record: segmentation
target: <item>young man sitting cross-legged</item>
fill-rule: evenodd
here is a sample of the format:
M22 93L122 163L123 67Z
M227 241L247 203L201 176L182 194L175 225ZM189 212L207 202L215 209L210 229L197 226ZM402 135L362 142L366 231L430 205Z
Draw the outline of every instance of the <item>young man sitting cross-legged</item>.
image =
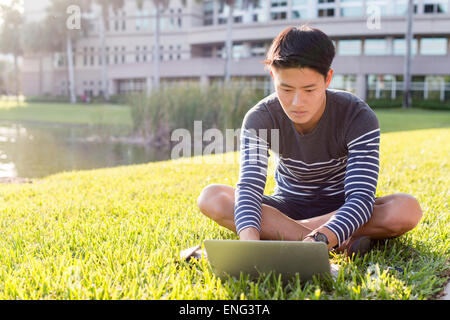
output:
M276 91L262 100L248 111L244 118L241 132L239 181L236 188L220 184L207 185L198 197L198 205L201 212L223 226L237 233L241 240L257 240L261 239L282 240L324 241L331 248L346 249L348 253L366 253L372 239L384 239L398 236L414 228L422 217L421 207L413 196L406 194L395 194L375 198L379 169L379 151L380 131L377 116L364 101L349 92L328 89L334 72L330 67L335 54L335 48L328 36L318 29L303 26L286 28L275 38L269 51L265 63L273 78ZM275 174L276 187L273 195L264 195L270 148L277 162ZM278 135L271 133L278 129Z

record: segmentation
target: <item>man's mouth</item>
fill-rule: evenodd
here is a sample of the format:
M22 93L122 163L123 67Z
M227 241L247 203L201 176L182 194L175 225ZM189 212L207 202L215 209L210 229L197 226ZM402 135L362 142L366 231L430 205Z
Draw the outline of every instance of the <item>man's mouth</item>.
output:
M291 113L296 116L302 116L306 114L308 112L304 111L292 111Z

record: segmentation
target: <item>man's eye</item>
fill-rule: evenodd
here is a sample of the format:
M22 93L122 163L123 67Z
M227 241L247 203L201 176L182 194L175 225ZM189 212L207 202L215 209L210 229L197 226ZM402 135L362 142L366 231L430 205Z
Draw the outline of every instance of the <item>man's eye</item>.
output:
M292 92L292 90L288 89L281 89L285 92Z
M313 92L314 90L315 89L312 89L308 90L304 90L307 92Z

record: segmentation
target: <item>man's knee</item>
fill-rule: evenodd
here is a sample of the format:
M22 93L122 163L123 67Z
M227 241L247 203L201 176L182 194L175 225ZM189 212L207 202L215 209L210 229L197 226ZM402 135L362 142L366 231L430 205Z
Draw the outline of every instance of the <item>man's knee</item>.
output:
M385 218L385 227L390 230L393 236L398 236L403 234L413 229L419 222L422 216L422 210L419 203L416 198L411 195L403 193L395 194L395 197L390 201L386 203L387 209L389 213Z
M230 205L233 206L230 202L232 200L223 185L217 184L210 184L203 189L197 199L197 204L201 212L205 215L211 218L216 221L224 218L227 214L227 210L229 209Z

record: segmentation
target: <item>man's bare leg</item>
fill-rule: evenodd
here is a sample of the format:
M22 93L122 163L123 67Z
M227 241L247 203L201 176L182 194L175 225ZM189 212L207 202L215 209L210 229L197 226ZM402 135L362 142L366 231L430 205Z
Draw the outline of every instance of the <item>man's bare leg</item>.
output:
M419 204L415 198L407 194L398 193L376 199L373 211L370 220L357 230L352 237L368 236L373 239L382 239L399 236L412 229L417 225L422 216L422 211ZM310 232L327 222L337 211L334 211L324 215L304 220L293 220L286 216L275 208L262 204L261 239L272 240L300 240ZM235 232L234 217L234 188L230 186L219 184L213 184L204 188L198 199L198 205L202 213L211 218L221 225Z
M204 188L198 199L198 206L201 212L215 221L220 225L225 227L234 232L236 232L234 220L234 205L235 201L234 196L235 189L230 186L219 184L213 184ZM260 238L266 240L302 240L305 236L313 230L305 226L288 217L275 208L262 203L262 217Z
M367 236L373 239L383 239L400 236L414 228L418 223L422 216L422 211L420 205L416 199L408 194L398 193L376 198L374 208L371 217L368 222L358 229L351 237ZM320 216L304 220L297 220L298 223L306 227L314 230L328 221L337 211Z

